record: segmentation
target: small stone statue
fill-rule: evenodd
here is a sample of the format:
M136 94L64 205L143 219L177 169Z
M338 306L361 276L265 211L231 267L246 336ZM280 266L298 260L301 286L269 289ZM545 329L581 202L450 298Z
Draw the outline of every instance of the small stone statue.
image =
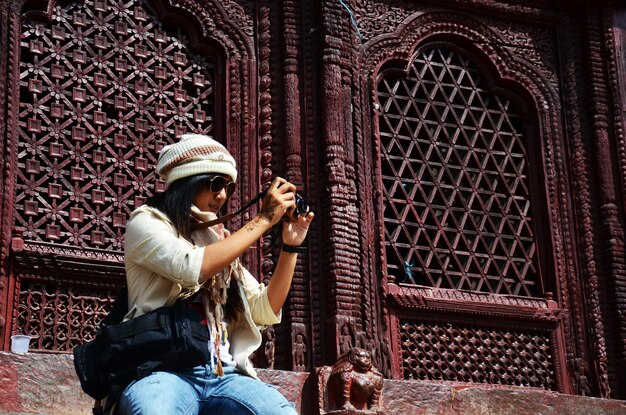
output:
M266 341L264 349L264 353L266 358L267 364L267 369L273 369L275 364L275 333L273 328L270 327L265 330Z
M306 345L304 341L304 336L300 333L296 334L296 338L294 346L294 361L296 370L304 370L306 362Z
M371 355L367 350L359 348L352 348L346 355L342 356L332 368L328 381L328 402L331 410L357 411L367 413L377 413L382 410L381 399L383 384L383 375L372 366Z
M581 358L577 358L573 360L574 372L574 385L579 395L586 396L590 396L591 394L590 385L586 375L587 375L588 371L588 365L585 359Z
M341 333L339 343L339 351L340 357L349 352L353 345L352 337L350 333L350 327L346 323L341 329Z

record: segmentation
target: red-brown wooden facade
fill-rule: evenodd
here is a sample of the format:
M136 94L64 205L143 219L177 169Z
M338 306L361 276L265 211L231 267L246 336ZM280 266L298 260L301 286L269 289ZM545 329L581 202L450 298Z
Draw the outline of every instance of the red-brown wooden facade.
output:
M165 185L153 174L157 151L185 130L215 135L237 158L242 174L229 208L235 210L280 174L299 185L317 214L308 242L309 254L301 257L281 324L264 334L264 344L254 358L256 366L305 372L334 362L353 345L371 349L376 367L389 378L498 385L626 399L626 254L625 250L626 114L626 6L610 1L494 1L324 0L317 1L221 0L1 0L0 5L0 194L0 348L8 351L10 335L21 332L34 336L31 348L41 352L66 352L93 335L123 281L123 236L125 221L132 210ZM267 282L277 253L278 234L270 233L243 258L253 272ZM233 220L236 229L253 211Z

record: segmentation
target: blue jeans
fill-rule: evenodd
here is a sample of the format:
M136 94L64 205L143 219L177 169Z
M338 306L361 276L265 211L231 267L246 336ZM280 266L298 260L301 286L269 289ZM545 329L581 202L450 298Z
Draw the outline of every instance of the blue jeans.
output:
M129 384L122 393L119 399L119 412L123 415L197 415L297 415L294 405L272 386L251 377L242 374L232 367L224 367L225 376L221 377L214 375L209 365L178 372L155 372L148 376Z

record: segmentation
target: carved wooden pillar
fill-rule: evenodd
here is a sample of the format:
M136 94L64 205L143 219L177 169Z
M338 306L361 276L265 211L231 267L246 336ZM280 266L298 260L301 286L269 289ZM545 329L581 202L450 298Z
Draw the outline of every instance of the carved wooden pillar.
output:
M616 64L616 72L617 78L615 81L618 91L615 95L620 97L620 100L616 101L616 105L618 105L617 113L619 113L622 122L621 133L623 137L626 127L626 5L616 5L614 9L614 20L613 29L615 34L614 43L614 49ZM620 165L622 184L626 182L626 152L623 142L620 146ZM621 196L625 197L626 193Z
M308 234L307 241L310 250L306 258L309 264L309 296L310 308L308 312L310 323L310 336L307 340L310 346L307 355L307 360L313 367L318 366L323 362L323 345L327 342L323 334L324 298L325 294L322 288L325 284L321 267L323 251L327 245L321 237L322 202L325 206L324 193L325 182L320 178L324 169L321 161L323 152L320 144L322 135L319 119L320 110L319 103L321 92L319 77L322 64L319 60L319 46L322 35L320 13L318 2L299 2L302 25L300 44L301 48L300 52L302 65L300 78L302 94L301 105L302 146L304 158L301 162L306 173L306 182L303 187L310 205L317 215Z
M273 178L272 129L272 107L270 65L271 46L270 19L270 0L261 0L257 2L258 62L258 114L257 127L260 169L260 176L259 180L261 188L266 188L270 185ZM267 235L262 238L261 245L261 271L264 278L263 282L267 283L274 267L271 236ZM265 367L274 368L276 363L276 333L274 328L270 328L263 333L263 354Z
M6 312L6 282L7 278L5 269L1 266L0 271L0 349L4 348L4 332L6 321L4 316ZM6 177L4 173L6 164L5 160L6 154L6 126L5 122L0 121L0 167L0 194L6 194L4 189L8 183L5 183ZM5 214L4 199L0 200L0 263L5 263L7 255L7 239L5 235L9 219ZM7 31L8 25L7 1L0 3L0 50L9 51ZM6 91L7 75L6 71L8 54L2 53L0 56L0 108L5 108L7 95Z
M613 284L618 287L615 293L613 308L614 315L617 320L619 336L616 343L619 365L616 391L612 394L613 398L626 399L626 298L624 294L626 290L626 267L624 233L626 229L624 216L626 212L625 201L626 191L626 58L625 54L626 30L626 7L622 6L620 10L616 7L604 9L603 17L605 28L604 37L607 50L608 83L610 98L610 124L613 128L617 156L618 174L616 174L616 187L615 202L617 211L613 216L614 231L617 240L611 242L610 247L613 257Z
M2 113L0 124L0 192L3 196L0 203L0 350L8 350L10 331L5 316L9 310L11 302L11 282L8 270L4 264L8 262L11 246L11 233L12 217L10 213L13 201L12 195L14 186L10 173L14 169L12 161L16 160L16 145L8 138L14 133L16 121L12 121L8 115L13 112L14 108L9 99L9 91L13 89L18 81L17 70L12 71L8 68L14 67L18 55L19 45L18 23L19 17L14 10L19 7L14 2L6 1L0 3L0 50L7 52L0 53L0 106Z
M326 362L334 362L339 356L339 328L346 324L351 327L350 331L356 334L361 326L359 307L361 277L360 273L358 235L359 220L356 214L354 181L349 180L354 167L348 155L353 152L346 149L354 144L347 135L351 128L351 121L345 118L352 101L344 77L346 73L348 62L344 60L347 47L344 42L344 31L350 28L349 17L340 2L326 1L322 3L323 34L321 96L321 133L322 137L324 174L320 179L325 185L324 191L320 193L323 213L320 218L321 235L324 246L322 255L324 286L323 292L326 314L322 323L325 342L324 349Z
M270 61L271 48L270 43L271 38L270 29L270 2L266 0L261 0L258 5L258 44L259 54L258 59L259 101L258 130L261 172L260 177L260 184L263 189L271 184L273 177L272 133L272 119ZM272 240L270 236L264 236L261 243L261 253L262 257L261 268L264 278L264 282L267 283L274 266L272 251Z
M283 47L283 94L284 116L284 135L286 166L286 177L299 188L303 186L302 169L301 122L299 68L299 50L300 42L297 7L293 0L286 0L282 1Z
M626 5L616 5L614 9L613 36L612 48L614 59L611 60L610 72L611 76L610 82L613 97L615 133L618 150L618 156L620 176L619 185L621 196L622 206L626 205ZM626 349L626 343L623 338L620 338L622 354ZM626 389L626 379L622 379L622 390ZM625 399L626 395L615 396L621 399ZM620 312L624 309L623 301L620 306ZM621 312L622 318L625 313Z
M374 212L368 209L374 196L373 167L371 158L372 148L367 145L372 121L368 87L368 74L362 60L366 40L359 25L363 16L361 11L368 6L353 0L345 0L344 5L347 23L342 35L345 52L342 57L342 84L344 92L344 112L346 135L346 178L348 182L348 189L354 189L350 203L347 208L353 218L357 218L360 225L353 236L359 247L357 262L360 274L360 295L355 303L359 316L357 323L350 328L354 331L354 346L371 351L373 365L390 377L390 372L384 369L388 366L387 338L382 334L384 321L381 317L381 286L380 273L374 265L375 247L380 240L374 236L375 222Z
M616 147L623 145L624 137L619 111L613 104L620 96L611 96L617 88L611 91L610 86L616 83L615 59L606 59L606 57L613 58L613 37L611 16L604 14L602 9L589 8L587 14L586 43L589 63L586 75L590 91L593 160L599 199L598 206L600 221L598 225L598 242L601 259L599 264L603 273L601 283L606 296L607 351L615 359L617 364L611 365L600 360L599 365L607 365L606 369L611 380L609 385L602 384L601 396L624 397L623 392L626 381L624 374L626 370L626 248L624 237L624 210L618 206L615 175L617 161L613 155L618 152Z
M600 396L611 397L609 375L617 376L626 369L623 365L625 361L624 348L616 348L617 344L626 341L626 316L620 316L619 309L625 307L626 289L626 270L624 266L624 237L616 204L615 185L613 170L615 165L611 150L615 142L609 128L609 98L606 83L606 60L602 49L606 47L603 36L604 27L601 13L595 7L587 10L586 44L588 64L586 74L590 101L592 104L590 110L592 133L592 152L597 190L599 199L595 208L599 210L600 220L598 224L598 242L600 258L599 264L601 273L600 289L608 294L606 308L608 314L605 322L608 326L606 332L605 352L597 358L596 362L599 366L601 375ZM610 350L619 360L619 365L614 372L608 364L606 353Z
M591 186L589 182L590 168L588 152L585 141L584 126L586 119L581 113L583 107L579 79L582 40L577 30L578 24L575 18L570 18L561 24L558 41L561 52L561 72L563 80L563 106L565 120L567 127L564 132L570 147L569 165L572 182L571 198L580 220L563 226L571 226L581 237L580 243L581 269L578 273L572 264L574 249L567 241L566 253L571 252L568 267L567 278L563 285L565 289L561 295L564 306L572 311L567 327L567 355L570 375L573 385L574 393L583 394L575 377L588 379L587 394L592 393L589 389L600 390L598 378L602 376L593 363L594 357L605 353L601 345L604 335L604 329L599 312L599 300L597 270L596 263L593 259L594 255L591 210ZM588 343L593 345L589 351Z
M300 68L302 44L300 33L302 28L301 15L301 10L298 3L292 0L283 0L282 5L282 43L283 65L283 108L284 132L283 136L285 161L285 177L294 184L305 198L309 197L306 191L306 187L303 176L302 153L302 125ZM290 356L288 368L298 371L304 371L310 368L311 337L309 311L311 306L308 273L308 255L300 255L293 278L291 292L286 309L290 334L289 339L285 339Z

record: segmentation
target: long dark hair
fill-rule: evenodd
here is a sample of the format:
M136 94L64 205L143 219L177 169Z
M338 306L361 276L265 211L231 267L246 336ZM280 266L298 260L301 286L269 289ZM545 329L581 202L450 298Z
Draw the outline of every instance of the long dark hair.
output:
M146 201L147 205L155 208L166 214L173 223L179 234L187 240L191 241L191 207L195 196L198 190L208 181L216 175L211 174L200 174L182 178L171 183L165 192L157 193Z
M146 201L146 205L153 207L166 214L173 223L179 234L187 240L191 241L191 207L195 196L198 190L207 185L212 178L216 176L215 174L199 174L178 179L171 183L165 192L157 193ZM234 321L239 313L243 311L244 307L239 293L237 280L231 279L227 292L228 300L224 308L225 316L228 321Z

